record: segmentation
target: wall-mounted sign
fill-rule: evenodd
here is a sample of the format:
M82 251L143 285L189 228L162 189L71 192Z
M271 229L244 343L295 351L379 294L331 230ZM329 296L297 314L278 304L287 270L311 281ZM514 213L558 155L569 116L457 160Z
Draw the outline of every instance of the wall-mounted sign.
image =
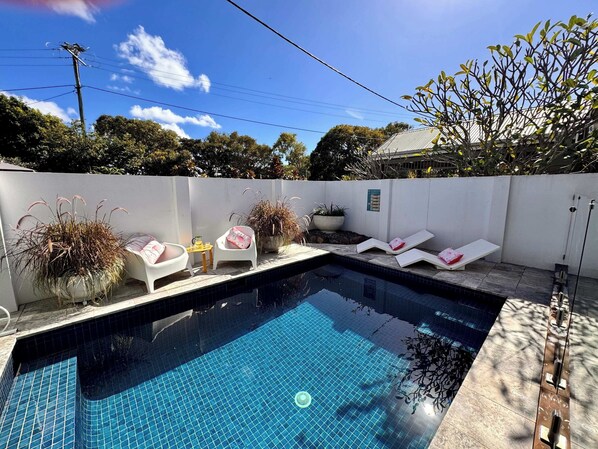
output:
M367 211L379 212L380 210L380 195L381 197L380 189L368 189L367 202Z

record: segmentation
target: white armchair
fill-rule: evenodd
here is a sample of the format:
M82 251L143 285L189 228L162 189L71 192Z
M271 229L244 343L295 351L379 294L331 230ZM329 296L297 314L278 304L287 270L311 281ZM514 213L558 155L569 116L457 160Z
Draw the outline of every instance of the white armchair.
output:
M257 268L257 250L254 230L247 226L235 226L245 234L251 237L251 245L246 249L240 249L229 243L226 238L231 229L217 239L214 248L214 253L213 268L216 269L219 262L226 261L250 261L252 264L252 268Z
M161 278L175 273L187 268L188 270L188 262L189 256L184 246L178 244L168 243L164 243L165 249L155 264L151 264L142 257L134 252L129 250L126 251L126 270L129 277L145 282L149 293L154 293L154 281ZM193 272L189 270L192 276Z

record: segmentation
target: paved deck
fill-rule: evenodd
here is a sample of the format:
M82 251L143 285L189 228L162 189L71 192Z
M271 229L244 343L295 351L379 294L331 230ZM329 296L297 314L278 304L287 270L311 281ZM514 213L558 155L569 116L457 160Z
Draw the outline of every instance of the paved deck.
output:
M531 448L539 388L548 304L552 289L552 272L514 265L479 261L470 264L465 271L440 271L426 264L419 264L401 270L394 258L379 251L356 254L354 245L322 245L305 246L291 245L278 255L260 256L258 271L263 271L330 252L384 266L507 297L506 301L482 348L431 444L430 448ZM157 281L155 294L146 294L143 283L131 280L117 290L111 299L100 305L57 305L55 301L45 300L24 305L16 316L17 336L0 338L0 373L13 347L16 338L108 314L210 285L253 274L244 263L224 263L221 267L205 274L197 267L193 279L182 273ZM598 448L598 406L591 400L598 383L598 310L595 305L598 288L598 280L581 279L572 334L572 399L571 404L573 448Z

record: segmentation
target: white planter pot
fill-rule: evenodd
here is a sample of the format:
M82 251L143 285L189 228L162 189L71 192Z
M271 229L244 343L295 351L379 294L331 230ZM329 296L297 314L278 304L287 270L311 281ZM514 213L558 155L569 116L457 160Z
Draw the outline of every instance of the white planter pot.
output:
M259 250L263 253L270 253L268 252L278 253L280 248L284 243L284 238L281 236L272 236L268 237L260 237L258 241Z
M345 217L343 216L330 216L314 215L312 220L314 225L321 231L326 232L332 232L336 231L340 229L344 223Z
M93 287L91 291L86 284L84 276L72 276L65 282L59 282L60 287L53 288L52 292L58 299L61 303L66 301L75 303L82 302L85 306L88 301L106 293L111 288L110 281L107 276L95 276L93 279Z

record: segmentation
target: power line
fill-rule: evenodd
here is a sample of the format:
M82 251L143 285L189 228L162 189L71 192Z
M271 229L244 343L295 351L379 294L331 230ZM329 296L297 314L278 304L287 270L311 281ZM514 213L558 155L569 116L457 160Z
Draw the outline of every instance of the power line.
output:
M366 109L347 106L328 106L315 104L311 104L307 102L301 101L288 100L266 95L262 95L214 86L215 84L226 85L221 83L212 82L212 88L225 91L262 98L266 98L287 103L292 103L316 107L332 109L347 109L370 114L379 115L387 114L397 118L398 116L411 118L411 116L406 114L401 114L382 112L370 112ZM258 104L275 107L317 114L343 118L347 119L347 115L341 115L302 109L251 100L243 98L229 96L212 92L210 95ZM91 68L119 75L126 76L136 79L154 82L154 80L148 77L131 74L123 75L119 72L93 65L90 65ZM386 121L374 119L363 119L368 121L379 122L381 123ZM240 87L237 89L244 89L254 91L255 90ZM284 97L284 95L278 94L271 94ZM162 77L168 79L173 79L175 78ZM113 66L110 63L105 65ZM310 101L319 102L312 100L305 100Z
M0 55L0 59L69 59L68 57L54 56L8 56Z
M48 51L53 51L58 49L56 48L20 48L22 49L14 48L0 48L0 51Z
M47 86L29 87L20 88L4 89L0 89L1 90L5 92L22 91L35 90L39 90L56 88L69 87L73 87L73 86L69 84L65 84L63 85L55 85Z
M233 116L210 112L160 101L154 100L132 95L112 91L92 86L86 85L85 87L90 89L124 97L132 98L137 100L151 103L164 106L173 107L175 108L213 116L252 123L275 127L321 134L325 134L327 132L322 131L296 127L272 123Z
M346 79L364 89L390 103L405 109L405 106L400 104L377 92L352 78L324 61L288 38L258 18L231 0L225 0L248 16L262 25L296 48L310 57Z
M0 66L9 67L68 67L71 65L67 64L0 64Z
M325 112L309 110L263 102L242 98L220 94L211 92L210 95L225 98L273 107L315 114L347 119L348 117L345 115L334 114ZM254 95L260 97L269 98L278 101L282 101L289 102L289 100L282 100L270 97L251 94L244 94L246 93L232 91L232 92L239 93L246 95ZM118 72L94 66L88 66L92 68L118 74ZM146 77L141 77L134 75L126 75L134 78L149 81L154 81ZM387 121L374 119L362 119L368 121L382 123L387 123ZM293 103L305 104L312 107L309 103L290 102ZM222 89L226 91L230 89Z
M89 85L85 85L82 87L110 94L134 99L158 105L171 107L183 110L225 118L269 126L286 129L289 129L321 134L325 134L329 131L322 131L303 128L285 125L276 124L268 122L221 114L169 103L123 93L113 91ZM365 142L369 141L382 143L387 139L386 137L376 138L370 138L354 135L350 138Z
M37 100L32 102L24 102L29 106L30 106L38 103L47 101L64 96L71 94L75 92L75 90L74 89L67 92L49 97L41 100Z
M282 94L254 89L213 81L211 80L212 87L223 86L235 89L275 96L302 101L289 101L290 102L309 105L309 103L315 103L326 106L319 106L337 109L349 109L371 113L382 115L392 115L394 116L401 115L394 112L371 109L345 105L298 97L290 96ZM95 61L102 65L122 69L124 65L135 67L135 72L139 73L137 67L127 62L117 60L93 54L95 58L118 63L118 64L111 64L104 62ZM157 69L152 69L153 72L164 73L162 74L171 75L176 78L166 77L162 77L168 79L185 79L189 77L171 72ZM101 68L102 67L92 66L93 67L113 73L122 75L122 73ZM236 92L245 95L249 95L263 97L262 95L258 95L241 92ZM279 101L288 101L270 97L265 97ZM150 78L143 77L139 78L154 81ZM136 78L136 76L129 74L124 75ZM222 87L218 87L219 89L231 91ZM90 63L90 58L85 60ZM403 115L411 118L411 115Z
M346 119L347 117L343 115L337 114L325 113L327 112L313 111L309 110L274 104L262 102L246 99L229 96L215 93L211 93L210 95L215 96L232 99L239 101L243 101L263 105L280 108L316 114L342 118ZM382 123L386 123L387 122L382 120L368 119L362 119L364 120Z

